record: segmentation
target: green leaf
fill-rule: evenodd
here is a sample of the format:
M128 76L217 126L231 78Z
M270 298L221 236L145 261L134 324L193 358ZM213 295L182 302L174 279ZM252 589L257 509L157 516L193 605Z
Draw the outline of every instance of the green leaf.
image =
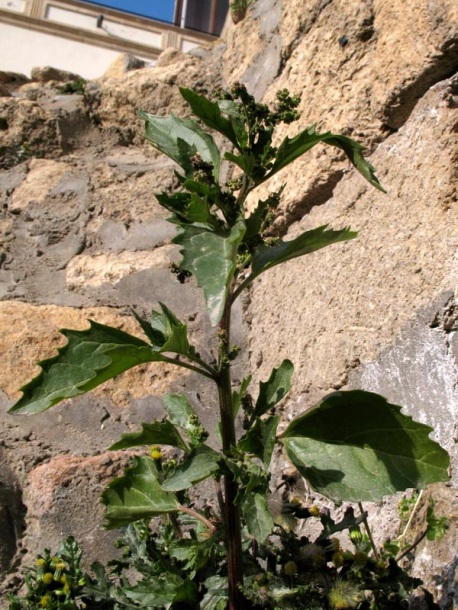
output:
M186 429L189 423L189 419L196 415L192 406L186 396L179 394L169 394L163 396L162 400L163 400L164 407L172 424L181 428Z
M240 150L242 149L248 144L248 135L245 124L240 112L240 104L231 100L218 100L217 103L222 113L227 115L233 127Z
M155 194L156 198L162 207L173 213L180 221L187 220L187 209L191 198L191 194L186 192L177 192L170 196L166 193ZM169 220L169 222L176 222L175 218Z
M272 416L264 420L257 418L256 422L240 440L237 446L243 451L252 454L262 460L265 467L269 467L276 440L276 433L280 418L277 416Z
M215 575L206 579L204 584L207 590L207 591L200 605L200 610L225 610L228 602L228 583L227 578Z
M178 235L172 240L182 246L180 252L184 256L180 266L195 275L198 285L203 288L208 313L212 325L216 326L219 322L223 313L226 302L229 287L235 271L238 247L244 235L245 227L244 222L238 221L227 236L220 235L209 231L191 226L180 226Z
M216 215L211 212L210 205L207 201L195 193L193 193L187 211L187 218L192 224L215 231L221 231L223 228L221 221Z
M183 186L191 192L185 193L181 192L171 196L165 193L155 195L159 203L166 209L172 212L174 216L168 219L172 223L177 224L186 223L218 232L223 231L225 227L221 219L215 214L211 210L213 204L221 208L221 202L219 198L219 192L214 186L201 183L189 179L184 181Z
M194 352L193 348L189 346L187 335L187 326L183 323L164 304L159 303L163 313L153 310L151 315L151 319L149 323L144 320L134 311L133 312L136 319L151 342L154 350L161 353L166 352L172 352L183 355L187 355Z
M163 313L152 310L150 325L153 332L157 337L157 341L153 345L161 352L172 352L184 355L190 354L190 348L187 337L187 326L183 323L163 304L159 303Z
M209 100L204 96L199 94L192 90L186 88L180 87L181 94L186 101L190 106L194 114L202 120L204 124L222 134L237 147L240 147L233 127L231 121L224 117L217 102L213 102Z
M346 136L338 135L328 132L321 134L317 133L313 126L301 132L291 139L287 136L278 148L274 164L265 178L266 180L283 168L316 145L321 142L337 147L344 151L350 161L359 172L374 186L383 192L386 192L375 175L375 169L363 156L364 147L359 143L352 139Z
M433 497L430 497L429 500L426 517L427 527L427 539L430 541L440 541L443 537L449 527L448 519L444 516L440 516L440 517L435 514L435 502Z
M204 161L213 165L213 173L216 183L219 179L220 163L220 153L211 135L202 130L195 121L188 119L182 119L172 114L166 117L157 116L141 111L136 112L145 122L145 137L156 148L171 158L181 166L187 175L192 174L191 158L197 151Z
M281 438L290 459L301 473L317 491L337 502L346 501L379 501L383 496L410 488L421 489L434 482L448 480L449 457L446 451L428 437L432 429L401 413L401 407L389 403L383 397L373 393L358 390L347 392L336 392L323 399L317 406L292 422Z
M219 468L220 454L209 447L205 445L200 445L178 466L172 476L167 479L162 485L162 488L167 491L179 491L184 490L216 473Z
M227 152L223 155L225 159L237 165L244 172L251 178L253 178L253 172L256 165L256 160L255 156L251 153L244 153L239 155L235 155L231 153Z
M281 364L278 368L273 370L267 382L260 382L260 389L255 408L255 412L257 416L261 416L274 407L277 403L281 401L288 392L291 386L291 378L294 371L294 367L291 361L286 359Z
M234 418L236 417L240 408L242 398L246 392L250 383L252 379L252 375L250 374L245 378L241 381L239 389L233 391L233 408Z
M146 342L120 330L90 321L90 328L82 331L64 329L60 331L68 340L67 344L58 350L58 355L39 363L43 371L29 383L20 389L24 395L8 412L19 414L31 414L43 411L64 399L75 397L90 390L121 373L139 364L162 360L162 356L151 348Z
M252 239L259 240L260 236L259 234L263 232L264 224L269 213L277 208L279 202L282 194L285 188L285 184L284 184L276 190L270 193L266 200L258 200L258 201L252 212L245 220L247 228L244 238L244 242L247 242Z
M209 435L202 426L198 417L188 400L184 395L176 394L171 394L163 397L164 407L168 415L171 422L185 431L190 445L192 449L202 444Z
M170 422L166 420L164 421L158 421L151 423L142 423L142 432L125 433L121 435L121 439L109 447L110 450L118 450L141 446L146 446L160 444L172 446L182 450L188 453L189 450L174 425Z
M122 589L127 598L135 602L135 608L144 608L150 610L154 609L171 608L173 604L177 604L183 602L190 607L193 607L197 600L197 594L196 585L188 579L184 580L179 576L171 572L167 572L159 577L150 577L131 586L123 585Z
M327 225L305 232L293 240L286 241L280 240L273 246L261 246L254 254L252 260L252 271L248 279L248 283L263 272L277 265L293 259L318 250L332 244L352 239L356 237L358 233L352 232L348 227L338 231L331 230L327 230Z
M101 499L106 508L104 515L106 522L105 526L110 529L122 527L137 520L151 518L158 515L176 510L179 506L179 502L173 493L167 492L162 489L157 477L157 470L153 460L147 456L134 459L133 467L127 468L123 476L115 479L109 484L102 494Z
M271 533L274 525L272 517L269 512L266 499L263 495L257 493L255 494L246 494L242 503L242 508L243 514L246 520L248 531L254 537L257 542L262 543Z
M212 561L212 557L217 546L216 537L204 538L198 539L199 538L181 538L175 539L169 547L170 556L177 559L185 564L182 569L187 573L189 578L195 578L196 572L204 568ZM200 521L196 521L196 528L199 523L202 525Z

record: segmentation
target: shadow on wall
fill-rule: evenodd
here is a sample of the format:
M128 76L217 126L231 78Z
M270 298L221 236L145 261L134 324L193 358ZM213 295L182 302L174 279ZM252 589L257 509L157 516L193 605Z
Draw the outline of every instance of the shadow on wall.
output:
M0 578L3 580L13 567L16 554L19 548L19 542L25 529L25 520L26 508L22 501L22 490L17 480L9 468L5 465L0 452L0 471L1 475L0 484Z
M452 484L456 486L458 482L458 449L456 440L458 425L458 332L458 306L453 292L449 291L441 294L431 306L421 312L403 331L399 340L380 354L375 362L364 365L350 376L350 386L379 393L395 404L403 405L403 410L417 420L435 429L431 436L450 453L452 469Z

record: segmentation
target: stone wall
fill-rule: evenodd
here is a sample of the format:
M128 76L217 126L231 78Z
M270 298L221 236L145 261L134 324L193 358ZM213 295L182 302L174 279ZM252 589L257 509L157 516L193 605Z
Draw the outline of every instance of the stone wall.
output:
M235 341L246 342L247 357L239 366L252 365L256 382L288 356L296 370L291 398L284 406L285 423L296 412L314 404L324 394L336 388L359 387L379 391L436 430L437 439L453 454L452 487L440 486L434 492L451 525L447 539L433 551L425 544L417 558L417 569L428 574L443 607L449 607L455 579L457 484L456 426L458 418L457 383L458 183L458 9L455 0L400 2L396 0L256 0L242 23L228 27L224 39L186 55L169 50L160 57L157 67L118 73L87 84L85 96L59 94L59 83L27 82L5 74L0 80L1 175L0 330L3 364L0 374L0 464L0 545L0 570L10 585L19 566L46 545L55 547L63 536L73 532L92 558L105 557L113 538L101 529L97 499L104 482L122 466L122 457L104 452L108 445L139 422L163 415L159 396L165 391L186 391L211 428L214 424L215 399L210 388L190 375L156 365L132 370L95 392L32 418L7 416L6 410L20 395L17 389L39 370L34 365L60 345L59 327L84 328L88 317L135 332L128 306L145 313L161 299L188 323L201 352L209 354L214 345L199 291L190 283L184 291L167 269L178 253L168 242L174 233L152 194L173 185L173 165L144 144L135 108L158 114L186 112L177 87L181 85L204 91L240 80L267 102L283 87L302 93L301 120L282 131L282 137L315 122L318 128L348 134L364 143L388 194L372 190L336 150L318 147L260 189L258 196L286 184L274 231L287 236L327 223L336 229L349 225L360 233L358 239L297 259L257 280L238 316Z

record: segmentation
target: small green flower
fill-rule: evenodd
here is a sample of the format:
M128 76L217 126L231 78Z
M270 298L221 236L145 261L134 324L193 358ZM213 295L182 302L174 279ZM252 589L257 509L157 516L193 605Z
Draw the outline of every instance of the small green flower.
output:
M362 541L362 534L359 528L360 527L355 526L355 527L350 528L349 533L351 541L356 544L357 543Z

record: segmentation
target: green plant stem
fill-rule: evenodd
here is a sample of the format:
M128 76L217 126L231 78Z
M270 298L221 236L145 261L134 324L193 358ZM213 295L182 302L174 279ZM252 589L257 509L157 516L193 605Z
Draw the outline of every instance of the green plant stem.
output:
M216 374L216 370L212 374L201 368L182 361L175 358L170 358L166 356L163 356L163 361L174 365L189 369L198 373L210 379L215 380Z
M427 530L425 530L417 537L413 543L412 543L405 549L396 556L395 560L398 562L410 553L424 538L427 534Z
M187 354L187 358L196 364L205 369L209 372L212 378L215 379L217 375L217 372L215 368L208 364L200 358L198 357L193 357Z
M234 300L235 301L244 289L250 285L255 278L256 277L254 274L250 274L237 288L234 292L233 298Z
M231 472L224 475L224 506L226 530L225 534L227 557L229 600L228 610L244 610L245 606L244 598L238 585L243 585L242 548L240 510L235 501L238 490L238 485ZM223 451L229 458L236 445L236 439L232 397L231 371L229 357L231 310L232 300L229 294L223 316L219 326L220 337L219 356L219 366L218 391L221 421L221 428Z
M363 516L363 521L365 529L367 534L376 560L379 560L379 554L375 544L369 524L367 518L367 513L364 511L363 506L361 502L358 503L358 504L360 511Z
M252 189L252 186L250 184L250 178L244 172L242 180L242 185L238 194L236 204L239 209L243 209L242 208L249 193Z

